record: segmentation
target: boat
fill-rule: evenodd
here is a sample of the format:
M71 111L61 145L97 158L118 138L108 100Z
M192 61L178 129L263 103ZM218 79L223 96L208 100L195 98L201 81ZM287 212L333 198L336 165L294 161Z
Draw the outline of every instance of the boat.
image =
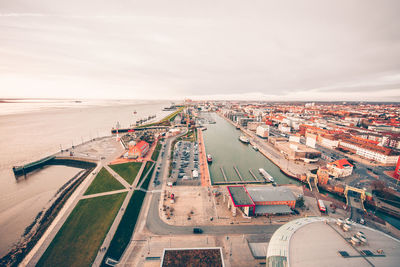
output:
M239 140L243 143L248 144L249 142L249 140L246 136L242 135L239 137Z
M207 161L208 163L212 163L212 158L211 154L208 154L207 157Z
M267 172L262 168L260 168L259 171L260 173L267 182L273 182L273 183L275 182L273 177Z
M206 127L202 127L201 130L204 131L208 129Z
M258 151L258 147L255 145L252 146L255 151Z
M236 129L240 130L240 127L238 123L236 126Z
M136 110L132 113L137 114L137 111Z

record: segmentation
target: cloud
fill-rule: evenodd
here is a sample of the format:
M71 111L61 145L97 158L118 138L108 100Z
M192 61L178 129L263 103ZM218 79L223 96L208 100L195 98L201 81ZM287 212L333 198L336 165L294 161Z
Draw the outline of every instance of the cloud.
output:
M384 99L392 97L400 82L399 76L400 36L398 29L400 22L398 1L381 1L377 3L366 3L362 1L301 1L288 5L271 1L254 1L247 3L240 1L223 1L219 3L212 1L157 1L112 3L100 0L73 1L66 3L55 3L49 0L41 0L34 3L24 0L8 1L0 0L0 59L0 97L73 97L77 96L107 98L172 98L222 96L233 96L296 99L304 96L304 100L315 97L328 100L334 97L356 97L362 92L364 97L374 100L375 94Z

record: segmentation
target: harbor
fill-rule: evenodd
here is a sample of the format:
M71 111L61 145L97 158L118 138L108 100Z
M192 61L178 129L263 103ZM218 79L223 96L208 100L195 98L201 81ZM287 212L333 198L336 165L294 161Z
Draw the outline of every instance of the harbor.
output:
M207 131L203 131L204 140L207 153L212 155L213 164L209 164L209 168L212 184L218 185L221 184L260 184L269 182L258 171L261 167L272 176L277 184L295 184L300 185L300 183L281 172L276 165L246 142L244 143L239 139L242 134L231 124L213 112L210 116L217 123L207 125Z

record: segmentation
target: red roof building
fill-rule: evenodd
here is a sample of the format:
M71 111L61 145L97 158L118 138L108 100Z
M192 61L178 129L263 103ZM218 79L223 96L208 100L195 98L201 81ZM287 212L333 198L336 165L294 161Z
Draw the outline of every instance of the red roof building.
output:
M145 155L149 150L149 145L147 142L143 141L139 141L138 143L133 146L130 146L129 148L128 157L131 158L135 158L144 157Z
M332 175L335 177L344 177L348 176L352 174L353 168L354 166L345 159L341 159L327 164L327 167Z

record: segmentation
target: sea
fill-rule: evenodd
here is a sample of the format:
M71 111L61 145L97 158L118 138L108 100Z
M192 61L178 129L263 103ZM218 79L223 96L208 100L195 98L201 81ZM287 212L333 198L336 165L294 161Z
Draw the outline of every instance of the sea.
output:
M0 99L0 241L0 257L4 256L21 237L25 229L52 198L60 187L79 172L77 168L58 166L47 167L24 178L15 179L11 167L25 164L42 158L57 152L62 148L67 148L97 137L111 135L111 128L119 124L121 128L128 127L137 120L145 118L151 115L156 115L155 119L159 119L171 112L162 111L162 107L168 107L172 103L168 101L127 100L97 100L33 99Z

